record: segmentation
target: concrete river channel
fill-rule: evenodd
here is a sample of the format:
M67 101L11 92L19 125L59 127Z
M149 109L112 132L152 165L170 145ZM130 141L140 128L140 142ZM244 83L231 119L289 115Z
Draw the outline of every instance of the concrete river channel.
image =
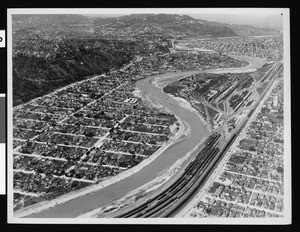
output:
M173 82L183 77L194 73L207 72L221 73L232 72L248 72L253 71L262 66L267 61L250 57L232 56L233 57L245 60L249 62L249 66L238 68L231 68L210 70L194 71L180 72L163 74L156 76L151 76L141 80L136 83L137 88L139 88L143 96L144 97L155 98L156 101L171 111L190 126L190 135L186 139L171 146L145 167L133 174L120 181L85 195L80 196L39 212L27 215L26 218L73 218L96 209L108 203L120 198L157 177L158 174L166 170L174 164L178 159L182 158L190 151L197 146L198 146L201 140L208 135L208 131L203 123L196 113L189 110L179 105L178 102L171 97L163 93L159 85L164 85L168 82ZM153 84L155 80L158 85ZM197 148L194 152L198 152Z

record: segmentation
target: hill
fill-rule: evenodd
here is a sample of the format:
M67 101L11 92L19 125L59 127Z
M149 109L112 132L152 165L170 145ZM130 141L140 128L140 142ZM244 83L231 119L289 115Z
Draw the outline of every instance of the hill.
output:
M170 39L194 36L195 37L219 37L236 36L236 33L226 26L205 21L201 21L186 15L164 14L136 14L112 18L94 18L78 15L48 14L50 15L13 15L13 88L14 106L52 91L57 88L80 80L89 75L102 73L114 68L118 68L129 62L135 54L146 55L151 55L168 52L171 46Z
M129 15L123 16L116 18L102 19L98 19L98 22L105 22L110 24L121 25L125 28L129 27L134 28L147 27L157 29L157 30L162 29L167 33L173 32L174 34L178 33L184 36L190 36L213 37L217 37L238 36L235 32L228 27L223 25L211 23L207 21L202 22L192 17L187 15L165 14L133 14Z
M129 52L122 51L114 46L102 42L101 44L92 42L88 42L65 40L59 45L63 48L58 49L55 53L47 57L40 57L18 53L13 56L13 103L16 105L26 102L33 98L41 96L63 86L79 81L88 76L95 74L100 74L108 71L113 68L119 68L130 61L133 55Z
M282 15L278 14L271 15L263 14L250 14L252 15L246 14L247 15L242 14L236 15L238 14L229 14L222 13L218 14L206 14L192 15L192 17L199 19L221 23L229 27L239 35L249 35L251 30L251 33L256 35L263 34L278 34L278 33L282 34L283 24L283 20Z

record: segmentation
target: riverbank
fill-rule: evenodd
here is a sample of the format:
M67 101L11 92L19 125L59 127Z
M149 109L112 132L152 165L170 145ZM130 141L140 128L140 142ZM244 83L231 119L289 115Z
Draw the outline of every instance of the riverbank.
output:
M152 193L157 189L163 185L165 185L160 191L160 192L171 184L167 185L166 184L171 178L175 180L177 177L175 175L181 169L183 165L190 157L202 144L207 137L203 137L197 146L193 148L182 158L178 160L166 171L162 173L158 173L156 178L137 189L134 190L120 199L114 202L108 204L100 208L79 216L83 218L116 217L116 211L119 216L126 207L126 211L136 207L136 199L143 198L142 202L137 203L141 204L152 198L151 197ZM185 100L163 92L163 88L169 83L160 84L159 81L163 79L161 79L154 78L150 83L159 88L163 94L177 101L180 106L184 108L197 115L204 125L208 125L205 121L201 116L198 111L194 108ZM150 103L153 107L164 108L159 102L154 103L155 97L146 96L146 102ZM182 128L187 128L189 129L184 131L184 136L190 136L190 132L191 128L189 128L187 123L182 121L178 116L176 116L177 120L181 123L187 124L184 127L182 124ZM178 143L183 141L176 141L172 146ZM140 93L136 93L139 97ZM168 77L162 78L164 79L169 78Z
M182 162L181 163L179 159L173 166L163 173L158 173L156 178L142 186L134 190L127 194L123 197L115 201L109 203L99 208L87 213L80 215L79 218L110 218L116 216L116 211L119 215L126 206L126 210L136 207L137 202L135 201L139 198L143 198L143 202L148 200L150 198L146 195L149 195L162 185L166 183L173 175L179 169ZM183 141L187 138L189 134L190 128L186 127L188 125L184 126L187 128L184 132L180 137L172 146L179 143Z

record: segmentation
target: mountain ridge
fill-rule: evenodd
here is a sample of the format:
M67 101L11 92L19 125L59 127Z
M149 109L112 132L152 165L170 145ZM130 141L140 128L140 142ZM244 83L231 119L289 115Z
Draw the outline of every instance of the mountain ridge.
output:
M149 27L153 27L155 32L155 27L161 27L161 28L184 34L186 36L196 36L215 37L238 36L235 32L228 27L223 25L217 25L213 23L207 21L204 23L192 17L187 15L167 14L134 14L122 16L114 18L90 18L86 16L74 14L63 15L49 14L47 15L13 15L13 19L17 22L22 24L23 28L27 24L32 27L39 25L64 24L85 23L88 25L95 25L99 24L105 27L105 26L109 27L113 24L121 24L124 28L131 27L140 26L143 24Z

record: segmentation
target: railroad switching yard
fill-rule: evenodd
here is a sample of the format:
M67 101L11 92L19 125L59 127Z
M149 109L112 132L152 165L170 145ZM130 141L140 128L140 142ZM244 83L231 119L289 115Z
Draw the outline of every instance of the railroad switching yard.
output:
M112 69L104 74L91 76L20 105L13 107L13 208L16 213L37 208L45 203L54 201L84 191L108 182L112 177L119 177L144 164L153 156L161 155L177 139L188 135L188 130L182 120L161 104L153 105L136 86L136 82L151 76L172 72L177 75L182 71L192 71L188 60L202 58L193 64L193 73L172 80L160 88L165 97L177 100L179 104L193 108L210 133L203 141L199 149L187 159L178 175L155 190L151 197L136 200L135 205L106 215L102 213L103 217L127 218L134 217L182 217L193 218L216 217L283 217L284 176L283 155L283 87L282 36L272 37L242 37L198 40L194 39L171 42L172 46L169 53L156 55L146 56L137 56L127 65L118 70ZM263 64L255 70L247 71L247 65L251 66L251 62L234 58L234 55L253 56ZM245 68L245 72L231 72L229 68ZM171 61L176 55L180 65L172 66ZM180 43L184 44L188 50L175 45Z
M218 173L216 178L212 178L212 182L207 182L207 190L205 194L199 195L200 200L197 198L185 213L189 217L257 217L283 217L284 206L283 201L284 190L283 175L283 122L282 118L283 92L283 78L277 80L271 93L266 99L258 110L252 121L248 124L245 134L238 139L235 149L229 152L229 155L225 162L225 168Z
M253 73L231 74L197 74L186 77L165 87L164 92L187 99L203 116L213 131L211 136L206 140L205 145L196 157L185 169L184 173L171 186L155 197L136 208L118 216L122 217L175 217L185 205L186 201L191 198L203 183L214 166L219 163L237 137L241 132L248 118L250 118L269 88L282 73L282 63L270 63ZM226 169L220 177L220 183L215 181L208 191L212 196L205 198L205 203L201 200L193 207L193 211L183 216L194 217L229 217L282 217L283 207L283 174L282 120L282 112L283 102L281 101L275 115L269 115L268 119L262 122L261 127L264 123L274 125L270 130L274 132L272 139L267 139L268 133L256 137L257 131L252 129L240 143L240 149L236 150L227 163ZM276 148L265 150L265 146L271 146L274 140L280 140ZM282 78L281 87L274 95L283 100ZM263 152L271 153L275 156L263 156ZM268 170L269 163L275 162L274 167ZM266 109L272 110L273 100ZM252 143L260 143L258 148L254 148ZM228 179L232 181L226 184L221 184ZM260 155L256 155L254 151L259 151ZM254 188L261 191L249 191ZM251 166L247 167L248 161ZM277 114L280 107L281 112ZM244 206L249 203L249 207ZM249 169L244 171L245 167Z

